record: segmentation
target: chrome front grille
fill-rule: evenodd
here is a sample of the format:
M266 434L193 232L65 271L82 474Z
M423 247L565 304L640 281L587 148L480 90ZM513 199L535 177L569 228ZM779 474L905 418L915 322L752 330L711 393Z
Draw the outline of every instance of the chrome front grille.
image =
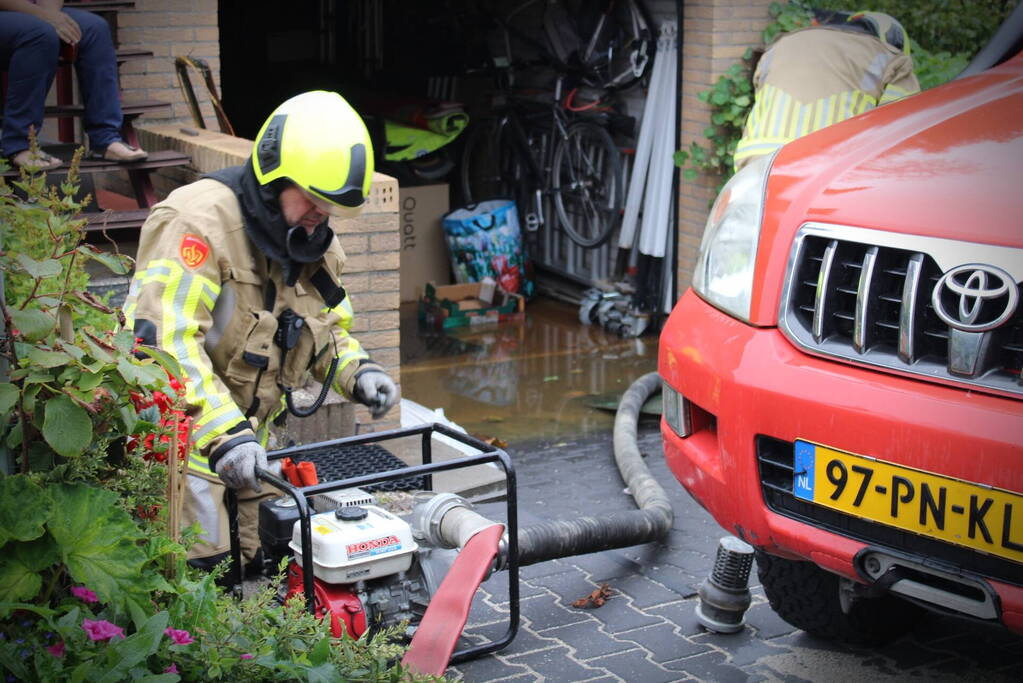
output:
M810 352L900 372L923 375L937 381L958 383L1023 396L1023 306L1019 306L1019 284L1023 279L1023 249L968 243L842 226L807 224L797 234L789 261L779 319L782 331L798 346ZM937 314L933 303L934 290L945 273L965 264L979 264L1007 276L1008 294L988 300L966 299L943 289L943 315L960 314L960 302L966 312L973 305L1013 311L1006 321L987 331L953 329ZM972 327L956 320L957 327ZM960 269L969 277L972 269ZM980 275L970 285L978 286Z

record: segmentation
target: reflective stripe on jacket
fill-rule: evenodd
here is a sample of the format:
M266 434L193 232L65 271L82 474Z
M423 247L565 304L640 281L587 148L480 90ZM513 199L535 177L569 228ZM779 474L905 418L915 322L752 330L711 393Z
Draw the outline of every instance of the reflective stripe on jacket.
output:
M302 388L310 376L322 382L333 357L339 358L333 389L351 398L357 371L374 365L357 340L349 335L353 320L352 304L339 285L345 255L336 237L321 261L306 265L294 287L284 287L280 266L267 260L246 236L239 205L232 190L216 180L204 179L178 189L154 207L141 231L136 270L124 308L128 324L145 343L160 347L177 358L186 377L186 399L194 419L191 469L210 475L216 459L232 446L247 441L265 441L268 422L281 412L283 388ZM296 345L284 356L274 341L280 314L289 308L304 319ZM320 291L333 286L340 301L329 307Z
M740 168L751 157L772 152L791 140L918 91L919 86L912 69L912 59L906 54L895 51L871 35L826 27L814 27L782 35L763 55L754 74L755 100L734 155L736 169Z

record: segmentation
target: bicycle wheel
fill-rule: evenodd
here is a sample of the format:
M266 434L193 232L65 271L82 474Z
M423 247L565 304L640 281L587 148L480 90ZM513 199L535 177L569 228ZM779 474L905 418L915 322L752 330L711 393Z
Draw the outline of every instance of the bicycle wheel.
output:
M503 118L481 121L473 127L468 134L462 153L460 175L463 201L469 205L492 199L503 198L515 198L516 176L521 174L515 167L516 156L512 147L507 130L507 121Z
M554 152L551 189L559 222L570 239L580 246L590 248L601 245L609 238L618 222L623 197L620 154L609 133L596 122L584 121L572 124Z

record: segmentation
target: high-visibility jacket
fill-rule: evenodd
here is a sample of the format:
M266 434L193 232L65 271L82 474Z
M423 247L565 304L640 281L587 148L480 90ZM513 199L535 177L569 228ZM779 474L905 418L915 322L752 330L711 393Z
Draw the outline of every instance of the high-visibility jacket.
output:
M734 154L735 168L740 168L753 157L771 153L789 141L920 90L909 54L895 49L869 34L825 26L817 26L782 35L765 53L758 63L754 76L755 101Z
M233 446L248 441L266 442L268 423L282 411L283 389L302 387L310 374L322 382L334 356L339 359L332 388L351 398L357 374L378 367L350 332L353 319L352 305L339 280L346 257L335 235L321 261L305 264L295 286L284 286L280 264L268 260L246 235L241 209L233 190L217 180L203 179L173 191L165 200L155 205L141 231L136 269L124 308L128 324L143 343L158 347L176 357L187 380L185 397L194 420L191 469L211 476L217 459ZM289 308L304 319L297 345L284 355L274 340L280 314Z

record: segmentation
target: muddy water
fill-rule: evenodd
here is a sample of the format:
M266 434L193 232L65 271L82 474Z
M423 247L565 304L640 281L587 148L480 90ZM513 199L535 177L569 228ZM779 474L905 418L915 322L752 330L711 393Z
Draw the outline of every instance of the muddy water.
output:
M637 339L625 339L606 333L598 326L580 324L577 307L539 297L527 305L526 319L518 323L504 323L481 329L461 328L444 333L419 327L414 306L402 306L401 373L402 395L431 409L442 408L447 417L478 437L494 437L506 442L611 433L614 418L613 407L618 397L638 376L656 369L657 335L652 333Z

